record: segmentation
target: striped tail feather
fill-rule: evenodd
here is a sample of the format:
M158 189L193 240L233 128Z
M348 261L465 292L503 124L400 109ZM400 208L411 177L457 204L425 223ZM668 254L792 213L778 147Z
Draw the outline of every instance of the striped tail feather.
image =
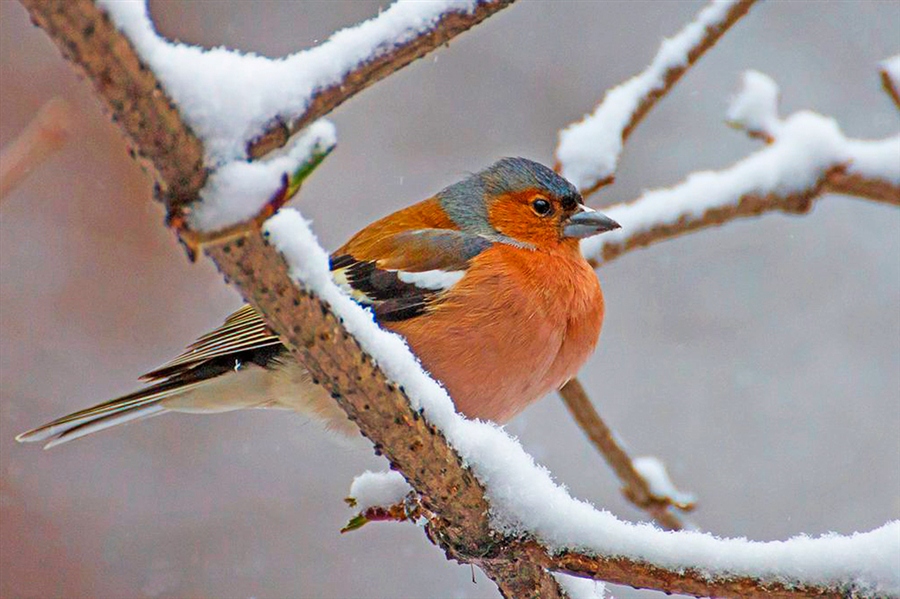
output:
M162 382L101 404L70 414L37 428L18 435L15 439L20 442L37 442L50 441L43 447L46 449L110 427L162 414L168 411L161 403L166 398L182 394L199 385L204 384L203 380L188 382L176 380Z

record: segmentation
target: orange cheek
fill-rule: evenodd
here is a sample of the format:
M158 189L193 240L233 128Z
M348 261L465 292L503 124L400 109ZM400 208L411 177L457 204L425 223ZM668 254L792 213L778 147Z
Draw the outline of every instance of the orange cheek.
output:
M554 245L560 242L555 216L540 217L533 210L530 204L534 194L533 192L520 192L498 197L490 205L488 211L488 217L491 224L497 231L516 240L540 246Z

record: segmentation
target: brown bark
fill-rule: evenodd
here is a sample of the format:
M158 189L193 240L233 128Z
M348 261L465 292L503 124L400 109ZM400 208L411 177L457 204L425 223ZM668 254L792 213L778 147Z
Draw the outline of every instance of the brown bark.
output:
M630 457L616 440L611 429L607 426L594 407L582 385L577 378L572 378L559 392L560 396L580 427L603 456L623 485L622 492L631 503L650 514L661 526L669 530L679 530L684 528L680 518L669 509L674 506L669 498L655 496L643 476L636 470Z
M171 208L194 201L207 176L202 144L184 123L177 109L165 93L155 75L142 62L127 39L116 28L107 15L90 0L22 0L34 23L44 29L66 57L93 85L98 96L104 103L112 118L122 129L130 143L131 154L155 171L160 194Z
M739 20L747 13L756 0L740 0L730 8L725 18L716 27L707 27L705 35L698 44L689 50L685 64L670 68L665 72L662 86L651 89L635 109L621 133L623 144L633 131L661 98L662 99L705 52L714 46L723 35ZM614 172L585 190L581 190L582 194L587 197L606 185L613 183L614 179ZM554 170L560 171L560 165L558 161Z
M317 119L329 113L349 98L376 82L443 45L447 45L451 39L512 4L516 0L490 0L480 2L472 13L454 12L445 13L433 29L405 43L396 45L386 54L372 57L359 65L341 82L318 91L303 114L287 123L275 120L263 134L248 145L247 151L250 158L258 158L284 145L289 137Z

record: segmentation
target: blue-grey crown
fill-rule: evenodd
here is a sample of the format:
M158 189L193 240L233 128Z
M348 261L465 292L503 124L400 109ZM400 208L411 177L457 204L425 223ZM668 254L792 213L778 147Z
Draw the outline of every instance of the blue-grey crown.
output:
M536 188L544 190L556 197L561 198L578 195L577 189L568 181L549 168L539 163L520 157L501 159L475 176L484 180L487 191L497 194L529 188Z
M485 196L495 196L530 188L544 190L550 195L560 199L572 198L581 203L581 198L577 190L572 184L549 168L536 162L520 157L507 157L457 183L446 188L437 195L446 212L461 229L474 233L490 236L496 233L488 221L487 206L484 200Z

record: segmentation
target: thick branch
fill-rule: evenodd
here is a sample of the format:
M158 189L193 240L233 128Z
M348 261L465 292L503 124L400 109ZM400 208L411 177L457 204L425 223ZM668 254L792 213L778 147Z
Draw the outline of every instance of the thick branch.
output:
M683 526L678 516L670 510L672 503L670 499L655 496L651 491L648 483L636 469L630 457L616 440L611 430L602 419L594 407L582 385L577 378L573 378L558 392L573 417L613 470L623 485L623 493L627 499L637 507L649 513L660 525L669 530L681 530Z
M177 109L163 91L155 75L146 68L130 43L92 0L22 0L34 23L44 29L69 61L79 69L94 86L97 93L130 142L132 153L155 171L161 194L176 206L194 200L207 177L202 144L183 122Z
M440 525L432 528L431 539L447 552L448 557L471 564L473 556L496 556L479 564L507 597L529 596L540 588L542 596L552 597L559 588L551 575L542 568L523 562L504 547L504 539L491 531L487 517L489 507L484 489L449 446L441 433L412 409L404 392L389 381L375 363L322 302L314 296L299 289L292 283L282 256L267 244L259 232L251 232L247 237L209 245L206 250L228 281L239 289L246 300L267 317L267 321L318 382L331 391L333 397L374 444L377 453L384 455L395 469L399 469L420 495L422 507L439 516Z
M434 28L405 43L395 45L389 53L375 56L363 61L340 82L318 91L303 114L287 123L280 121L274 122L263 135L251 142L248 148L248 155L257 158L284 145L290 136L317 119L329 113L345 101L367 87L443 45L448 44L451 39L473 27L492 15L512 4L516 0L489 0L480 2L471 13L449 12L443 15Z

